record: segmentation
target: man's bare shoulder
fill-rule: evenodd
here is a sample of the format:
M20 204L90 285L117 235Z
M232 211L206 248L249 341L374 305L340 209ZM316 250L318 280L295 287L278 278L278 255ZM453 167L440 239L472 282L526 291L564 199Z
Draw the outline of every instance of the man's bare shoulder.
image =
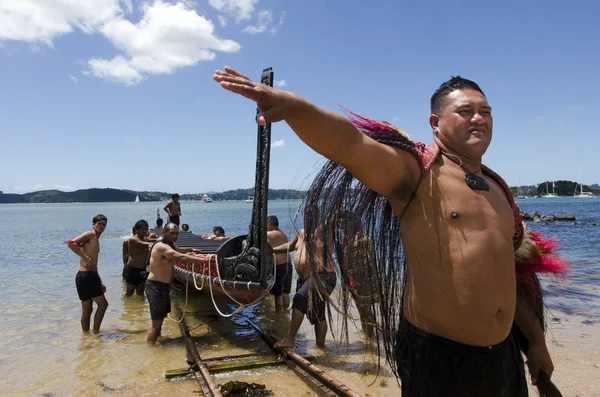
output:
M91 242L95 240L96 240L96 236L94 232L92 231L86 231L79 237L75 240L83 243ZM81 239L81 241L77 240L80 239Z
M284 231L278 230L267 231L267 236L269 239L272 238L282 238L282 237L287 239L287 235L283 232Z
M165 244L156 244L152 251L154 253L156 253L160 255L163 255L170 250L172 250L172 249L169 245Z
M130 242L137 246L145 246L149 245L149 242L144 239L140 239L138 236L134 236L130 238Z

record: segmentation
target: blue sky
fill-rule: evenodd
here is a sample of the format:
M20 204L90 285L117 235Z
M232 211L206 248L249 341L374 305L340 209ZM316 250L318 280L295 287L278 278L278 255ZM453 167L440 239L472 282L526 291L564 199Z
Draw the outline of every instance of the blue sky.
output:
M329 110L346 108L372 118L390 121L419 141L431 142L428 106L432 91L453 74L478 81L494 109L494 140L483 161L513 185L563 179L580 180L582 172L585 184L600 183L600 169L597 165L600 131L594 118L600 105L600 30L597 26L600 4L592 1L555 2L530 1L524 2L306 0L302 1L251 0L139 1L133 0L23 0L0 3L0 136L2 144L0 191L17 193L50 188L70 189L104 187L200 193L253 186L256 133L253 104L220 88L212 79L213 71L227 64L258 80L263 68L273 66L277 83ZM321 158L305 146L284 123L274 124L270 183L272 188L305 189Z

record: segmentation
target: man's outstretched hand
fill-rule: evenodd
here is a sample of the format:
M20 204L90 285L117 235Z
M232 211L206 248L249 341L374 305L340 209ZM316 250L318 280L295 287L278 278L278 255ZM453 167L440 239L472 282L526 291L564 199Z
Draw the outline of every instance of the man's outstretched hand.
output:
M286 91L278 90L263 84L255 82L233 69L226 66L223 71L218 70L214 73L213 77L221 86L227 90L245 97L256 102L259 112L257 119L258 124L262 126L269 122L278 122L289 116L291 105L294 100L294 95Z

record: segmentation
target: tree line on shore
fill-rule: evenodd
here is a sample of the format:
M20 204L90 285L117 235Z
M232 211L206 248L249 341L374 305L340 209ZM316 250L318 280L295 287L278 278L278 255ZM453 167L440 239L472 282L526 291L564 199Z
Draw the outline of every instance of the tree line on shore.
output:
M0 192L0 203L63 203L86 202L134 202L138 196L140 201L168 201L174 193L150 191L138 191L108 188L92 188L90 189L82 189L70 192L65 192L58 190L46 190L21 194ZM560 196L573 196L576 191L580 193L581 189L579 182L560 180L558 181L545 181L537 185L511 187L511 191L516 196L521 195L531 197L540 196L552 191ZM209 195L213 201L236 201L245 200L254 195L254 188L238 189L221 192L211 192ZM282 200L303 199L307 191L288 189L269 189L269 200ZM181 201L198 201L202 199L203 193L196 194L181 194ZM583 185L583 191L600 194L600 188L599 184Z
M137 191L108 188L92 188L90 189L83 189L70 192L65 192L58 190L45 190L21 194L0 192L0 203L64 203L87 202L134 202L138 196L140 202L157 202L170 200L173 193L150 191ZM253 187L248 189L239 189L209 194L213 201L219 201L234 200L236 201L245 200L253 196L254 192ZM269 199L274 200L282 199L287 200L304 198L306 192L297 190L287 189L269 189ZM203 193L198 194L181 194L181 200L186 201L201 201Z

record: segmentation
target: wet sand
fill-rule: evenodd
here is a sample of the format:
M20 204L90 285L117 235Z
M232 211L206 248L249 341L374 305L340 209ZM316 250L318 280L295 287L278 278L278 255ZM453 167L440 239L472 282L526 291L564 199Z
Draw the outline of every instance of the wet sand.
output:
M161 342L153 348L145 346L145 333L149 320L145 303L139 296L122 302L128 309L126 314L116 318L112 315L106 319L107 328L98 335L80 335L78 340L62 340L59 333L48 339L46 349L41 349L40 359L30 364L32 370L11 379L4 377L0 381L1 389L10 396L129 396L196 395L199 388L193 377L166 380L163 375L167 369L186 368L185 349L176 322L166 321ZM549 324L548 341L556 369L553 379L565 396L598 396L600 385L600 328L583 317L554 313L560 319ZM376 366L371 355L365 355L360 333L354 328L350 330L350 345L342 346L328 334L327 347L324 351L315 348L313 331L306 320L299 333L297 352L314 357L314 363L361 395L368 396L400 396L400 388L389 368L384 365L376 378ZM269 350L253 331L244 325L245 318L226 319L214 314L204 297L192 296L188 305L186 319L202 356L206 358L228 355L261 352L268 354ZM313 387L285 366L276 366L260 369L216 374L217 384L235 380L265 384L277 396L308 396L319 395ZM275 316L272 298L268 298L263 306L248 314L265 329L278 336L283 336L289 323L285 316ZM68 327L76 327L77 323L70 321ZM0 359L8 357L4 352ZM538 394L531 391L532 397Z

